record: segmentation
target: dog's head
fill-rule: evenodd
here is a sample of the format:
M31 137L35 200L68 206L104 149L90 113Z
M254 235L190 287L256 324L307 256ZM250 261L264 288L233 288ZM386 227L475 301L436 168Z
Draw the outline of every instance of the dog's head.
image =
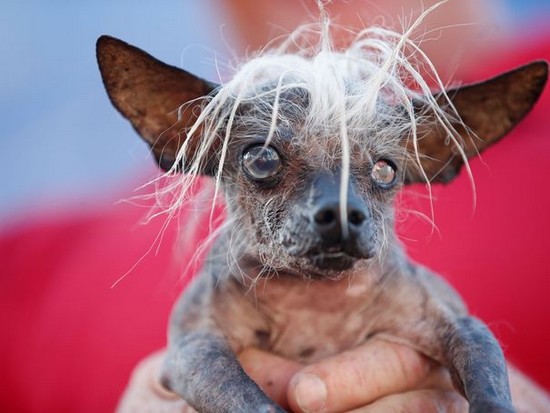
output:
M168 66L135 47L109 37L101 37L97 45L97 55L103 80L112 102L150 145L161 168L193 175L201 174L216 177L224 190L235 248L268 267L314 277L338 278L360 262L367 263L383 256L389 245L393 245L393 197L403 185L418 182L450 182L467 161L507 134L530 110L542 91L547 78L548 66L546 62L535 62L482 83L453 89L433 95L417 70L412 69L397 45L381 46L377 37L340 53L323 49L312 55L264 55L245 64L232 80L223 86L213 84L175 67Z

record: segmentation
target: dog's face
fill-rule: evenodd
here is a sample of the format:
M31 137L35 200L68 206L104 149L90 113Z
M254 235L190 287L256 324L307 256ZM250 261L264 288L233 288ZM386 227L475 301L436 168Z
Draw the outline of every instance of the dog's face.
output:
M277 95L275 87L265 87L269 92L259 94L261 98L247 100L236 112L228 148L226 166L222 175L226 201L235 224L233 229L237 243L245 244L260 257L263 265L313 277L339 277L347 270L352 269L357 261L370 259L380 256L384 246L392 242L392 200L403 181L403 174L399 172L404 167L403 148L400 144L400 136L378 138L380 128L376 125L347 130L349 145L349 172L343 172L342 143L337 125L313 125L311 117L311 96L302 88L285 88ZM271 131L271 110L277 98L279 104L278 125ZM343 181L347 188L344 195L340 192ZM397 108L392 116L404 116ZM257 110L264 105L270 110Z
M373 86L370 75L355 68L351 77L342 77L334 70L334 80L310 74L316 67L305 60L291 60L287 67L273 73L264 68L246 77L236 88L231 82L220 88L179 69L167 66L141 51L115 39L104 37L98 41L98 58L104 82L113 103L150 144L160 166L169 169L176 164L185 170L217 177L223 188L230 218L233 244L236 252L250 255L267 267L316 278L338 278L357 267L383 258L388 246L394 245L392 200L402 185L417 182L449 182L465 162L498 140L517 124L531 108L542 91L548 72L547 63L536 62L483 83L456 89L435 96L416 94L402 97L388 85L390 77ZM269 71L271 76L258 75Z

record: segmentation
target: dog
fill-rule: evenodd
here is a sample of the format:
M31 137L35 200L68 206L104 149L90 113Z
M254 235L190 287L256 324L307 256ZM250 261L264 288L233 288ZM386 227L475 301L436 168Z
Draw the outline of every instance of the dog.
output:
M539 60L480 83L445 90L435 71L431 73L439 92L433 93L418 67L431 67L412 60L410 50L426 60L408 35L377 28L363 29L346 50L335 50L325 25L321 25L318 41L311 46L309 29L302 32L302 45L294 35L280 47L248 60L228 83L218 85L161 62L145 52L118 39L103 35L97 42L97 57L102 78L111 102L149 144L159 166L169 175L179 175L180 206L197 176L210 176L226 202L227 218L216 239L202 271L176 304L169 326L169 347L162 374L163 384L199 412L283 412L242 369L235 355L250 345L308 364L353 348L375 337L405 343L448 368L456 388L468 399L471 413L514 413L503 352L487 326L469 314L459 295L435 273L408 259L394 232L393 200L403 185L448 183L464 168L471 176L467 161L506 135L529 112L541 94L548 77L548 63Z

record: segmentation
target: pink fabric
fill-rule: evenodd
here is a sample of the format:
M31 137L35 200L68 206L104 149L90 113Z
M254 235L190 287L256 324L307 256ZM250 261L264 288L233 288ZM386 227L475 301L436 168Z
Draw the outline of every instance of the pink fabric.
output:
M112 411L134 364L150 352L164 345L167 318L173 301L183 286L181 270L195 251L195 245L186 245L177 262L173 257L176 225L169 228L158 254L145 254L159 232L161 220L143 227L137 224L145 212L127 204L80 216L60 217L6 234L0 241L1 272L0 285L0 373L0 412L101 412ZM468 302L472 311L486 321L501 340L507 356L541 384L550 389L550 304L549 255L550 205L549 177L550 147L549 119L550 93L547 89L538 107L523 124L501 143L483 154L485 165L478 160L472 162L477 190L477 206L474 213L471 188L465 173L451 186L436 188L435 219L440 232L428 237L431 228L415 218L399 226L408 250L419 261L447 276ZM524 52L487 66L476 78L492 75L537 58L550 59L550 42L542 41ZM139 261L133 271L113 289L112 284ZM412 197L405 195L406 203L410 204ZM206 236L205 225L199 238ZM429 214L429 209L425 203L422 209Z

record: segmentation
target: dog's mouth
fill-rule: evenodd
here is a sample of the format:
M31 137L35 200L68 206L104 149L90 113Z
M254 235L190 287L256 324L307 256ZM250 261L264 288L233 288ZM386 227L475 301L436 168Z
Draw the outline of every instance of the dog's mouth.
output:
M337 243L330 245L320 243L316 245L310 245L305 248L298 248L298 243L287 242L285 246L289 255L294 257L305 264L304 270L313 278L337 278L341 276L343 272L351 270L358 261L368 259L373 256L372 251L361 248L356 243Z
M312 265L322 270L343 271L351 269L357 260L367 258L364 256L351 249L347 249L340 245L337 245L328 247L310 250L306 255L306 257Z
M345 252L340 251L338 252L324 252L307 256L309 260L315 267L324 270L329 270L344 271L352 268L354 264L358 258L352 256Z

